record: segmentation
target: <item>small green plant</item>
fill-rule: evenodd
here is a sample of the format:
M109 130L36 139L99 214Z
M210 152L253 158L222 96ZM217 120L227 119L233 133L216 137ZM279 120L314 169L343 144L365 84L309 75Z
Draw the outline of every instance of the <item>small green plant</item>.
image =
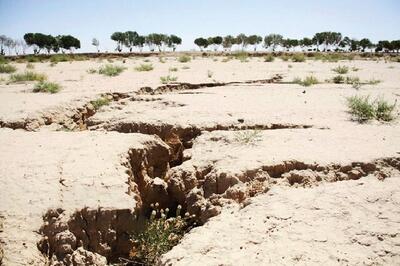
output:
M147 71L145 72L153 70L154 68L152 64L142 64L134 69L137 71L142 72Z
M238 52L234 53L234 57L238 60L243 63L248 62L249 62L249 54L247 52L241 51L242 52Z
M26 65L26 69L34 69L34 65L33 64L28 62Z
M7 64L8 62L8 61L4 56L0 55L0 64Z
M49 93L53 94L59 92L61 88L62 87L58 84L53 82L40 81L40 82L36 84L33 90L33 92L40 92Z
M359 71L360 69L361 68L353 67L352 66L352 71L355 72Z
M190 62L191 61L191 57L188 55L182 55L178 57L178 61L182 63Z
M190 67L188 66L183 66L182 69L185 70L190 69Z
M169 76L164 76L160 77L160 80L162 84L169 84L169 83L177 81L177 77L168 75Z
M159 62L162 63L166 63L165 59L163 57L159 57Z
M236 131L235 134L235 141L241 144L253 144L256 142L261 140L261 130L246 130L244 131Z
M272 62L276 59L275 58L272 54L268 54L268 55L264 57L264 62Z
M132 235L132 239L135 240L135 244L129 255L131 260L141 265L156 265L158 262L161 255L167 252L177 245L187 231L188 232L195 224L195 216L187 213L182 217L180 213L182 206L178 205L175 216L171 216L168 208L163 209L159 209L157 202L156 205L151 204L153 210L149 219L145 221L143 229L139 232Z
M98 73L103 75L110 76L116 76L123 72L126 68L121 66L117 66L109 64L108 64L99 68Z
M144 59L143 62L148 63L152 61L149 59Z
M31 63L40 62L40 61L39 57L32 55L26 56L26 61Z
M51 67L53 67L58 63L56 62L52 62L48 65Z
M60 62L66 62L70 60L70 59L67 55L63 54L59 54L55 55L52 55L50 58L50 62L58 64L56 63Z
M294 67L290 64L289 63L288 68L292 68Z
M10 82L12 83L30 81L43 81L47 79L46 75L44 74L37 73L32 71L25 71L24 73L20 73L12 74L10 77Z
M178 70L178 68L176 67L170 67L169 70L171 72L177 72Z
M349 70L350 69L346 66L339 66L341 65L337 66L337 67L332 69L332 71L333 71L339 74L347 74Z
M86 72L89 74L93 74L97 73L97 70L93 68L89 68Z
M280 55L280 59L286 62L287 61L291 58L290 57L286 55L282 55L281 57Z
M338 76L334 76L332 79L332 82L336 84L341 84L345 82L345 78L341 75L336 75Z
M292 56L292 61L295 62L305 62L306 58L305 58L304 54L300 53L297 53Z
M109 101L111 100L105 97L101 97L97 99L90 102L93 106L95 109L96 110L100 109L103 106L109 105L111 101Z
M314 76L308 76L302 80L301 78L297 77L293 79L292 83L301 85L307 87L316 84L320 83L319 82Z
M375 99L374 101L371 101L369 96L352 96L347 98L347 105L349 109L349 112L357 122L364 122L373 119L384 121L390 121L395 118L393 112L395 108L395 104L390 104L382 98Z
M0 73L12 73L16 71L16 67L12 66L14 65L6 64L0 64Z
M209 70L208 69L207 74L208 78L212 78L213 76L213 72Z
M366 84L371 85L376 85L382 82L380 81L382 80L378 80L373 78L374 79L371 79L365 82Z

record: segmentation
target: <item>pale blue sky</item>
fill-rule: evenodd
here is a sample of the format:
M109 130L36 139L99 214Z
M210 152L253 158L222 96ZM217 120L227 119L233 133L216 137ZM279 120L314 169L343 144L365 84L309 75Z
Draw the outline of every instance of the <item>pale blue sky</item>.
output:
M337 0L333 1L315 0L240 0L199 0L195 1L183 0L69 0L0 0L0 33L15 38L21 38L25 32L40 32L53 35L64 34L70 34L80 38L82 45L81 51L95 51L90 39L97 37L100 41L102 50L112 50L116 47L110 39L111 32L118 31L134 30L143 35L154 32L176 34L184 39L180 50L187 50L195 48L193 41L195 37L231 34L235 35L239 33L265 35L269 33L280 33L286 37L297 38L308 36L312 36L315 32L328 30L339 31L348 36L358 38L366 37L374 41L382 39L400 39L400 0Z

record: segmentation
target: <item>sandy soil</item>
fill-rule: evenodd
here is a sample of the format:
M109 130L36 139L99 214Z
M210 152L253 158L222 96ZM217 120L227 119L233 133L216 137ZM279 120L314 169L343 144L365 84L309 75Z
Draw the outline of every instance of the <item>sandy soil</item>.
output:
M140 58L112 62L127 68L120 76L112 77L86 73L88 69L103 66L107 61L62 62L52 67L47 63L35 63L34 71L47 74L49 80L59 82L63 89L57 94L32 93L33 83L13 84L0 83L0 179L0 218L4 224L0 233L5 265L43 264L47 261L69 264L79 256L93 259L85 265L103 265L105 256L109 260L122 256L130 244L121 238L127 229L137 226L129 220L134 209L145 208L156 200L165 207L180 204L198 216L203 225L189 232L179 245L162 257L161 264L176 265L321 264L399 264L400 198L400 127L398 119L390 123L373 122L362 124L352 121L346 107L346 96L367 95L386 98L390 103L400 100L400 64L371 61L344 61L336 63L309 61L302 63L276 61L268 64L261 58L252 58L244 63L234 59L223 63L221 57L195 59L187 63L180 63L170 56L164 64L155 56L148 62ZM161 92L155 95L143 92L143 87L157 88L161 85L159 77L169 75L178 76L178 82L201 83L259 80L282 75L281 84L242 84ZM358 91L349 85L323 82L337 75L331 69L339 65L359 68L346 75L359 77L363 81L378 79L382 82L376 85L364 85ZM284 83L313 74L323 83L309 87ZM96 111L89 102L105 94L113 101ZM133 69L143 63L152 63L154 71L138 72ZM45 250L54 255L51 259L41 252ZM21 72L26 64L15 64ZM7 79L7 74L0 74L0 78ZM43 240L51 247L43 247ZM178 68L177 72L169 71L174 67Z

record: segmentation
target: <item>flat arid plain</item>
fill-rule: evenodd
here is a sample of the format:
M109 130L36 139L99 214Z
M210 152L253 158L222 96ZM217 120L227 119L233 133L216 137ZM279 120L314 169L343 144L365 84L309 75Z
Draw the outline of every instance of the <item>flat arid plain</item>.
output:
M133 236L144 227L153 209L188 212L192 220L190 228L172 249L156 260L159 265L400 265L400 126L398 121L400 92L400 63L380 58L326 61L309 58L302 63L276 57L271 63L263 57L238 57L192 54L184 59L180 53L139 57L94 58L82 61L50 62L10 62L19 72L30 71L47 75L47 81L60 84L58 93L34 92L35 82L10 82L10 74L0 74L0 232L2 264L7 265L75 265L135 264L135 256L143 251ZM360 121L349 108L351 99L357 97L374 103L386 101L392 108L391 119L373 119ZM105 65L122 66L122 72L114 76L101 75L98 70Z

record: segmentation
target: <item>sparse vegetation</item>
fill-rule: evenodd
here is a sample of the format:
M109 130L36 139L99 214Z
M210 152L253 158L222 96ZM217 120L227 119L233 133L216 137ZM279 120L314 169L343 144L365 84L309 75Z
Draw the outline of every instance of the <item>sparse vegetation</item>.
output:
M31 63L27 63L26 65L26 69L34 69L34 65Z
M150 205L154 208L151 214L150 219L145 222L143 230L133 235L132 237L136 242L136 244L130 252L130 259L141 265L156 265L161 255L167 252L177 245L187 231L188 232L195 224L195 216L187 213L182 217L180 213L182 207L178 205L175 216L171 216L168 208L164 209L158 209L158 203L155 205Z
M183 66L182 69L185 70L190 69L190 67L188 66Z
M371 79L365 82L366 84L371 85L376 85L382 82L380 81L382 80L378 80L373 78L374 79Z
M332 79L332 82L336 84L341 84L345 82L345 80L344 76L340 75L336 75L338 76L334 76Z
M177 60L181 63L186 63L191 61L191 57L188 55L183 55L179 56Z
M307 77L302 80L302 79L297 77L293 79L292 83L301 85L306 87L317 84L319 83L318 79L313 76L307 76Z
M339 66L341 65L337 66L337 67L332 69L332 71L333 71L339 74L347 74L349 70L350 69L346 66Z
M236 131L234 135L235 139L235 141L241 144L253 144L256 142L261 140L261 130L247 130L243 131Z
M359 71L360 69L361 68L353 67L352 66L352 71L355 72Z
M264 57L264 62L272 62L276 59L275 58L272 54L268 54L268 55Z
M111 101L109 101L111 100L105 97L101 97L97 99L90 102L93 106L95 109L96 110L100 109L103 106L109 105Z
M70 60L70 57L64 54L58 54L56 55L52 55L50 58L50 62L53 63L57 64L59 62L66 62Z
M305 62L306 58L305 58L304 54L300 53L297 53L292 56L292 61L295 62Z
M178 68L176 67L170 67L169 70L171 72L177 72L178 70Z
M135 70L141 72L148 71L152 71L154 68L152 64L141 64L141 65L135 68Z
M169 76L164 76L160 77L160 80L162 84L166 84L177 81L177 77L168 75Z
M32 71L25 71L24 73L20 73L12 74L10 77L10 82L13 83L19 82L34 81L43 81L47 79L46 75L44 74L37 73Z
M364 122L369 120L374 119L382 121L392 121L395 117L393 113L395 108L395 104L390 104L382 98L378 98L372 101L371 101L369 96L353 96L347 98L347 105L349 109L349 113L353 116L354 119L360 122Z
M110 76L116 76L123 72L126 68L121 66L117 66L109 64L108 64L99 68L98 73L103 75Z
M89 68L86 72L89 74L93 74L97 73L97 70L93 68Z
M241 51L242 52L238 52L234 53L234 57L241 62L244 63L244 62L248 62L249 54L247 52Z
M40 81L40 82L36 84L33 90L33 92L40 92L49 93L53 94L59 92L61 88L62 87L58 84L53 82Z
M0 64L0 73L12 73L16 71L16 67L12 65L8 64Z

